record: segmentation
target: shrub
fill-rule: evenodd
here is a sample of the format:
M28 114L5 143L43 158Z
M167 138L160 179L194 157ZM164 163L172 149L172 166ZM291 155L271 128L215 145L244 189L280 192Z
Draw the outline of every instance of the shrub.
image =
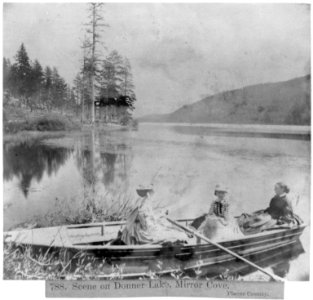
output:
M79 129L80 125L76 122L75 122L69 117L57 114L50 114L36 115L32 114L28 116L26 115L21 115L19 111L18 115L17 112L11 113L13 112L5 112L6 118L4 121L4 133L16 133L20 131L61 131Z

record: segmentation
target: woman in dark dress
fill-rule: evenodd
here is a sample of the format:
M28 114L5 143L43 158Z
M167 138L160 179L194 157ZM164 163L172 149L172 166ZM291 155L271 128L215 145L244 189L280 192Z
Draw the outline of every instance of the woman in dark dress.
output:
M283 225L291 226L296 225L303 223L300 217L294 214L291 202L287 196L289 189L287 185L281 182L277 182L274 187L275 195L271 200L268 208L264 210L260 210L250 215L245 213L241 215L238 219L238 223L241 229L244 234L254 234L272 228Z
M278 223L282 223L286 222L289 223L294 221L294 215L291 202L287 196L290 190L289 189L287 185L281 182L277 182L274 188L275 194L275 195L271 200L269 206L264 212L269 214L273 219L277 220Z

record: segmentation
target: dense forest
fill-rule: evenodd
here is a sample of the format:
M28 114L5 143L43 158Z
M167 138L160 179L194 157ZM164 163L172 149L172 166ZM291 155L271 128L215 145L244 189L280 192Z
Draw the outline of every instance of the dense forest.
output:
M134 103L136 100L136 96L134 90L133 76L131 70L131 66L128 59L119 54L117 50L113 50L101 61L96 71L95 82L95 87L97 95L96 98L116 98L122 95L131 97L130 107L134 109ZM91 99L91 75L90 77L91 69L90 59L84 56L84 61L81 70L77 74L74 80L74 92L77 103L84 103L85 107L90 107Z
M121 96L128 96L128 106L131 110L134 109L134 103L136 100L131 65L128 59L119 54L117 50L113 50L105 55L103 49L107 49L104 41L102 35L104 28L109 27L105 22L103 15L104 3L88 3L88 19L86 25L85 36L82 44L83 54L81 68L74 81L75 96L79 104L80 102L83 112L87 108L91 108L89 115L92 124L95 122L95 107L90 103L94 103L97 98L116 99ZM122 111L126 118L131 119L131 113Z
M116 50L108 51L106 47L103 48L104 42L101 38L102 27L109 26L103 22L102 11L103 7L103 3L89 3L87 12L89 13L87 21L85 25L85 34L83 42L81 46L82 52L81 59L77 68L77 73L72 83L68 83L59 73L57 67L45 66L37 59L31 60L23 42L18 50L12 63L8 58L3 57L3 76L4 108L9 107L15 107L24 110L28 110L32 112L45 111L49 113L53 111L72 115L80 118L82 122L95 123L95 107L94 103L99 99L111 99L111 101L122 96L127 96L127 111L122 113L131 121L132 117L131 112L134 108L134 104L136 100L135 90L131 66L129 59L123 56Z
M56 67L51 67L47 66L43 68L40 62L36 59L32 62L28 55L24 44L22 44L17 52L13 64L8 58L3 58L3 79L4 105L12 105L20 107L29 108L31 111L36 110L46 110L50 111L54 109L65 110L71 110L76 108L77 104L75 97L74 89L70 87L60 75Z
M33 62L29 57L25 45L22 43L15 56L14 63L7 58L3 58L3 79L4 105L12 105L32 110L44 110L51 111L53 110L79 112L83 104L87 110L91 105L91 94L90 66L88 57L84 56L84 62L82 68L74 79L73 86L69 85L59 73L56 67L44 66L36 59ZM136 99L133 82L130 62L127 58L123 57L114 49L103 59L102 64L97 73L96 80L96 85L97 97L107 97L113 98L122 95L129 95L132 100L131 107Z

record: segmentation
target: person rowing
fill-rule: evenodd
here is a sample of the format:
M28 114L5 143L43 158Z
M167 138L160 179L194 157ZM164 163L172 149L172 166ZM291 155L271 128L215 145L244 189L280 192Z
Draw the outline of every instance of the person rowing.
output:
M130 214L126 221L126 223L120 235L120 240L127 245L133 245L153 243L154 244L159 243L161 244L165 242L180 243L185 243L188 238L187 233L183 230L178 228L167 220L164 214L153 208L154 191L152 187L145 188L141 187L136 191L140 197L137 202L138 203L134 210Z
M203 234L204 236L214 240L216 239L221 240L225 239L230 236L241 235L240 231L237 224L230 217L230 212L229 214L230 204L228 195L229 193L227 187L219 184L216 184L214 191L214 196L216 197L213 201L210 206L209 212L200 217L196 219L191 223L191 227L197 229L199 233Z

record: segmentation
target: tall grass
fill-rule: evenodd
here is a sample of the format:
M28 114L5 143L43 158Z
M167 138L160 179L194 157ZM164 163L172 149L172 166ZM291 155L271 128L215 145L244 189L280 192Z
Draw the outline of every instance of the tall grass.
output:
M91 255L83 252L75 254L75 256L70 258L65 254L66 250L57 253L52 251L45 253L35 253L31 247L23 247L10 244L4 244L4 279L92 279L97 277L101 278L116 278L121 277L122 267L117 265L112 266L108 264L103 260L97 259ZM19 224L14 228L35 228L71 224L80 224L92 222L113 221L122 220L126 218L134 206L134 199L125 192L108 193L104 195L95 195L89 191L79 205L73 203L76 199L69 201L55 198L55 210L44 215L36 216L26 222Z
M63 199L55 198L53 207L54 207L53 211L50 211L45 214L35 215L30 219L9 229L12 230L27 228L38 228L54 226L78 224L83 224L92 222L117 221L125 220L132 210L135 208L136 198L126 192L108 192L102 195L92 193L89 189L86 189L84 197L81 199L74 198L68 199Z
M63 131L70 130L79 129L80 127L79 121L75 119L71 116L66 116L62 114L54 112L55 113L49 113L29 112L21 109L15 108L4 108L4 124L3 128L5 134L15 134L22 131Z
M103 260L99 261L93 256L83 252L78 252L69 258L67 250L56 252L41 252L37 253L30 247L18 247L8 244L4 244L4 279L40 280L77 279L94 279L98 276L104 274L104 268L109 269L113 268Z
M75 255L69 256L66 249L57 252L53 251L48 252L44 251L36 253L31 247L17 247L11 244L4 244L4 273L4 279L12 280L105 280L122 279L127 278L127 272L124 271L127 267L126 263L110 263L104 258L98 258L91 254L81 251L76 253ZM165 266L157 259L149 265L153 270L148 271L137 278L140 280L145 278L151 280L163 278L171 278L176 280L193 279L239 281L246 280L237 273L231 274L227 271L212 277L207 277L202 271L201 267L196 267L192 270L185 272L181 270L172 271L165 274L159 273ZM264 278L260 278L259 281L264 281Z

